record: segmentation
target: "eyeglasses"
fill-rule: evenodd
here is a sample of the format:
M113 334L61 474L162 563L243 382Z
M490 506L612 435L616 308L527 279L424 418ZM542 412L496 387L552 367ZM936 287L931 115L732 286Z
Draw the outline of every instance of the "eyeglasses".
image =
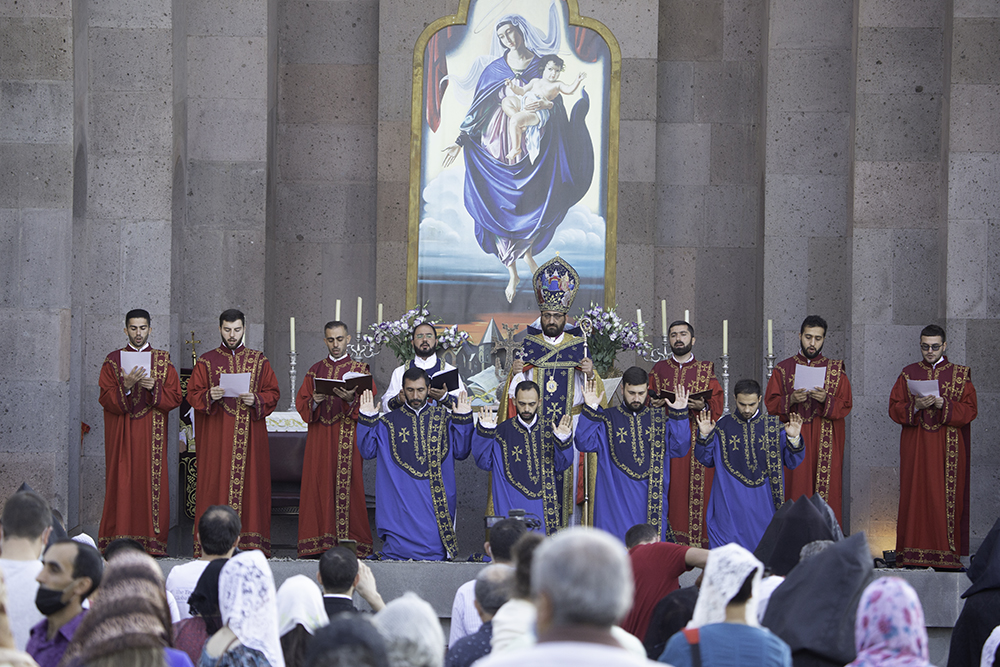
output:
M930 350L936 351L940 350L943 346L943 344L920 344L920 349L923 351L932 351Z
M413 336L414 340L433 339L437 336L433 333L427 333L425 334L416 334Z

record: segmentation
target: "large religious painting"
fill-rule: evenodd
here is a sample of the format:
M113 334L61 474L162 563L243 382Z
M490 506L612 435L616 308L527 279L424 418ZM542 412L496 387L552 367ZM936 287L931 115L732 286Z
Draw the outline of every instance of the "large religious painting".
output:
M462 0L458 14L435 21L422 34L415 48L409 214L408 305L429 302L432 314L469 332L474 347L502 336L499 326L528 325L539 315L530 279L536 268L559 253L581 276L575 314L580 304L613 303L617 196L618 103L620 83L620 50L608 28L594 20L579 16L576 0Z

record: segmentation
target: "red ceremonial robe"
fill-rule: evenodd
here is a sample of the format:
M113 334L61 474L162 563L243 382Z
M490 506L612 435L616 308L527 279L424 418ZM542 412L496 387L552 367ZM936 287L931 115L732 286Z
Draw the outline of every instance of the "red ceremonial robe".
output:
M188 383L188 401L195 410L195 430L198 473L197 484L196 515L198 519L211 505L231 505L241 517L242 529L238 545L241 550L258 549L270 556L271 483L268 438L265 419L275 408L280 396L277 380L263 352L241 346L233 351L223 345L200 356ZM219 385L221 373L245 373L251 373L250 388L256 399L253 407L247 407L239 398L223 398L213 402L208 395L210 387ZM200 548L196 540L195 555L199 556Z
M165 556L170 519L168 467L165 460L167 439L167 413L179 406L182 397L178 373L171 363L168 352L147 348L151 353L151 376L155 383L149 391L136 384L127 396L123 382L124 375L133 370L120 368L121 351L135 351L130 346L108 354L102 367L99 381L100 403L104 409L106 473L106 488L104 506L98 534L98 545L102 550L115 538L131 538L137 540L151 556Z
M890 397L889 416L902 426L900 445L900 496L897 527L896 561L898 565L961 568L960 555L968 555L969 519L970 423L977 415L977 399L969 368L951 363L944 357L934 368L924 361L906 366L894 385ZM933 407L915 411L915 398L907 389L907 380L938 380L943 403L941 410Z
M296 396L296 409L308 426L299 509L298 557L320 555L344 539L356 540L358 556L368 556L372 551L372 537L367 512L360 454L356 442L356 425L361 391L357 390L354 402L350 404L333 395L313 408L314 378L338 379L348 372L371 374L368 364L354 361L347 356L335 362L328 357L313 365L306 374Z
M845 437L845 419L852 409L852 393L842 360L829 359L820 354L810 360L800 353L777 364L768 382L765 394L765 405L768 412L779 417L782 422L788 422L790 412L796 412L804 419L801 434L806 449L804 462L795 469L784 468L786 500L818 494L832 507L838 522L842 525L842 474ZM826 400L821 404L811 398L792 406L789 396L793 393L795 369L799 365L827 368L824 386L827 392Z
M668 521L677 543L697 547L708 548L709 542L705 515L715 470L704 466L693 457L695 440L698 430L696 419L698 411L690 409L691 449L684 457L670 459L670 477L668 491ZM649 392L673 392L677 384L682 384L690 393L712 392L708 405L713 420L717 420L723 416L724 402L723 390L715 375L713 362L693 360L683 364L678 363L672 356L655 364L649 375Z

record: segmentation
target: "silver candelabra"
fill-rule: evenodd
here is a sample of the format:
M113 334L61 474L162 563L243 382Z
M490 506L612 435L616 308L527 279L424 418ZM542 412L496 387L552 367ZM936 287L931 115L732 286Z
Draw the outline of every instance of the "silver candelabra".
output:
M290 364L289 367L289 376L291 389L290 396L289 411L296 411L295 400L297 392L297 373L296 369L297 361L297 354L294 350L289 353Z
M667 336L661 336L660 338L661 344L659 348L652 347L647 351L639 354L645 359L654 363L668 358L671 356L671 352Z
M720 358L722 362L722 378L724 398L724 407L723 414L730 414L729 395L729 380L730 376L729 371L729 354L723 354Z
M359 337L358 343L354 344L348 344L347 349L353 359L370 359L377 355L381 348L381 343L376 343L374 337L369 336Z
M765 357L766 362L766 366L765 387L773 372L774 367L776 358L774 354L767 354Z

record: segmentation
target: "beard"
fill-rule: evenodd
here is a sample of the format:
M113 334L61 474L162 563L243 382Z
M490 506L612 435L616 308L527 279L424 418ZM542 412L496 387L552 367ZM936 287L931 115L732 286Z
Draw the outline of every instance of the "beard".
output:
M555 324L548 324L543 326L543 331L544 335L550 338L555 338L562 332L562 328Z
M823 344L818 347L815 352L810 354L800 343L800 346L803 356L810 360L815 358L821 354L823 348Z
M518 417L526 424L530 424L537 414L534 412L530 412L524 411L526 412L518 412Z
M418 409L422 407L426 402L426 398L416 398L407 400L407 405L414 409Z
M232 350L237 348L241 345L242 338L241 338L231 345L228 339L223 338L224 346L228 349Z
M644 403L636 401L631 403L626 403L627 408L634 413L639 413L644 409L645 405Z
M674 356L679 357L685 356L690 353L693 348L692 344L689 343L685 345L680 347L676 346L672 347L672 352Z

